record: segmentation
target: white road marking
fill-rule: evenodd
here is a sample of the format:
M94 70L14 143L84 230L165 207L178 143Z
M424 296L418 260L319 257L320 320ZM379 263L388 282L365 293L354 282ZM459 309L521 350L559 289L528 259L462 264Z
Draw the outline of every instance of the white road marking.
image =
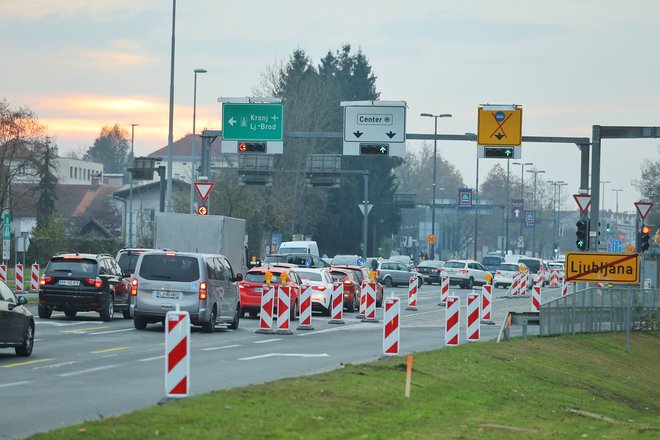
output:
M60 322L48 320L42 320L38 319L34 322L39 325L43 324L48 325L59 327L82 325L99 324L103 324L103 321L94 322L96 321L89 321L67 322Z
M57 368L59 367L71 365L77 363L79 363L75 361L67 361L69 362L64 362L56 364L48 365L33 367L32 369L34 370L52 368Z
M211 347L199 349L202 351L209 351L225 349L240 347L243 345L235 344L237 345L229 345L225 346Z
M164 359L165 357L166 356L162 355L160 356L159 356L147 358L141 359L137 361L141 362L146 362L155 360Z
M66 373L60 374L57 376L63 377L67 377L85 374L104 370L113 368L121 366L118 364L115 365L109 365L93 368L82 370Z
M106 331L102 331L86 333L86 334L91 335L97 335L106 334L123 332L134 331L137 329L133 328L126 328L128 329L110 330Z
M19 381L21 382L16 382L10 383L0 384L0 388L10 387L13 386L17 386L27 384L31 382L32 381Z
M329 357L329 354L325 353L315 354L291 353L271 353L267 354L248 357L240 358L237 360L252 360L264 358L275 357L297 357L310 358L325 357Z
M297 334L295 335L300 337L312 335L317 334L328 333L341 331L352 330L362 330L373 329L376 327L373 325L362 325L365 324L382 324L380 323L356 323L358 324L340 325L333 328Z
M259 344L273 342L282 340L282 338L274 338L272 339L262 340L258 341L254 341L255 344Z

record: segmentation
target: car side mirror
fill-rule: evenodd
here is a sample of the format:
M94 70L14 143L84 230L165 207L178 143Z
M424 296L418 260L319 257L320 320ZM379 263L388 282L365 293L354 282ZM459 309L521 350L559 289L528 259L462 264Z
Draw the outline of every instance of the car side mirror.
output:
M129 272L122 272L122 277L127 278L129 278L133 275Z
M27 298L23 296L19 296L18 299L18 305L24 305L28 303L28 302Z
M242 273L238 273L232 280L234 282L239 282L243 280L243 276Z

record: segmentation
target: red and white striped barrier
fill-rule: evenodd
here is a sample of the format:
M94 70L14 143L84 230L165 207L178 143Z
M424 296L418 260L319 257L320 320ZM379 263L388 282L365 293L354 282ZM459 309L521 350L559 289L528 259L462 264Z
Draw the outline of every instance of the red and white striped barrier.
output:
M418 280L416 276L412 276L409 280L408 293L408 305L405 310L417 311L417 298Z
M359 311L357 316L355 318L360 319L364 320L365 319L366 311L366 306L367 294L366 289L368 288L366 282L361 282L360 298Z
M445 338L445 346L459 346L459 325L460 303L460 298L452 295L447 298L446 309Z
M375 282L366 283L366 289L361 293L366 294L365 303L365 318L362 322L379 322L376 318L376 291L377 287Z
M441 275L441 299L439 304L438 305L442 306L446 305L447 298L449 293L449 277L446 275Z
M481 308L481 320L489 324L493 322L491 317L492 311L492 285L482 285Z
M188 396L190 383L190 330L191 326L188 312L183 311L169 311L166 315L165 350L165 388L167 397L172 398L180 398Z
M7 281L7 266L3 264L0 264L0 279L1 281L6 283Z
M23 291L24 289L23 264L16 264L15 269L15 291Z
M35 291L39 289L39 283L40 271L39 264L35 263L31 265L31 286L30 290Z
M467 316L466 337L468 342L474 342L479 341L480 335L480 303L479 299L480 295L475 293L471 293L467 295L467 308L466 312Z
M313 288L309 285L303 285L301 293L300 302L300 319L298 327L297 325L297 330L314 330L314 327L312 325L312 306L311 299Z
M519 294L520 278L520 272L516 272L515 274L514 272L511 288L512 296L516 298Z
M533 288L532 292L531 311L534 312L539 312L542 292L541 294L541 286L536 284Z
M557 270L552 270L551 273L550 277L550 281L549 286L552 287L559 287L559 271Z
M273 321L274 300L276 289L276 287L268 284L263 286L263 289L261 297L260 318L260 327L254 332L259 333L269 334L273 333L272 327Z
M333 291L331 299L331 303L332 309L331 314L331 318L327 323L334 324L344 324L343 317L343 307L344 301L343 296L344 290L343 283L339 282L335 282L333 285Z
M564 279L563 278L561 290L562 292L562 297L567 295L568 293L568 287L569 283Z
M596 288L601 289L606 288L605 283L599 282L594 283L596 284Z
M544 275L542 271L540 271L537 275L535 281L535 285L543 286L544 280Z
M399 355L399 349L400 307L399 299L395 297L389 297L384 299L385 302L384 307L383 343L383 353L386 355Z
M277 329L274 333L281 334L294 334L290 329L291 299L292 287L284 285L282 286L278 286L277 291L278 314L277 319Z
M529 276L527 272L523 273L521 273L519 285L519 295L522 296L526 296L527 292L527 285Z

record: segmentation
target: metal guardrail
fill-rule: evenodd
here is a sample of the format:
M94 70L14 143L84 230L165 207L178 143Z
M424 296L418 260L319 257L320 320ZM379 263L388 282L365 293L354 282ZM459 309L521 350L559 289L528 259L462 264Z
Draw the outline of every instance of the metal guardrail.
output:
M541 305L540 310L540 335L545 336L572 333L586 333L616 331L624 331L631 328L646 329L653 328L657 325L660 306L660 289L641 289L637 287L621 287L584 289Z

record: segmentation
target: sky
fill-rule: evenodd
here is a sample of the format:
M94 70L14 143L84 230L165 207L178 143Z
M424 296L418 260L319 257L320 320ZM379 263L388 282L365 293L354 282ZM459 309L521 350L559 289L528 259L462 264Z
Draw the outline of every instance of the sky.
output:
M660 3L656 0L552 0L444 1L415 0L345 1L253 0L249 1L179 0L176 5L174 100L174 141L192 132L194 69L203 67L209 73L198 75L196 129L221 129L221 105L217 98L252 96L267 68L289 57L295 49L303 49L316 63L326 54L348 44L364 53L377 77L376 86L383 100L407 102L406 133L433 133L433 119L419 117L420 113L452 113L452 118L438 119L439 134L476 133L479 104L515 104L523 106L523 136L591 137L592 125L660 126L659 32ZM33 110L57 142L62 156L71 151L81 154L96 140L103 126L117 124L129 130L135 123L135 155L148 154L168 144L168 133L172 12L172 0L59 0L0 0L0 97L14 107L26 106ZM630 181L639 178L642 159L659 160L660 139L603 140L601 178L605 183L604 208L615 210L615 194L619 195L619 212L634 210L633 202L641 197ZM522 161L535 164L528 168L546 171L539 179L568 182L562 208L573 209L571 196L579 188L579 151L576 145L529 143L522 146ZM469 187L475 184L476 145L469 142L439 141L438 153L458 167ZM480 160L479 178L482 182L492 165L506 161ZM412 152L421 149L421 141L409 141L406 148Z

